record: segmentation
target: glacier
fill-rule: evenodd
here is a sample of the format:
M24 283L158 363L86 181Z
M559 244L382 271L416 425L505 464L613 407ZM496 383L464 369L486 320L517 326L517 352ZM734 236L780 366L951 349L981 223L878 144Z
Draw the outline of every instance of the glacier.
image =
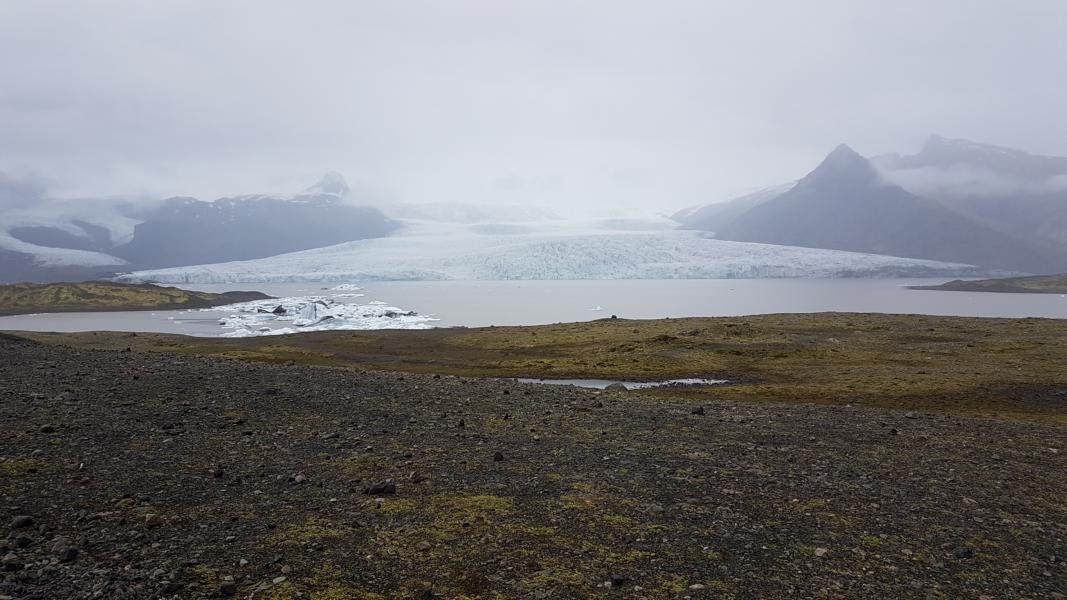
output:
M31 255L35 264L46 267L65 267L69 266L90 267L112 267L119 268L128 264L126 260L107 254L93 251L43 246L24 242L12 236L5 231L0 231L0 249L12 252Z
M49 202L39 205L15 208L0 213L0 250L30 255L34 263L43 267L121 267L128 264L126 260L103 252L47 246L25 242L11 235L10 230L20 227L53 227L78 237L86 237L85 231L73 223L78 220L107 229L114 243L132 236L133 229L138 221L121 215L118 210L100 201L87 201Z
M350 242L255 260L138 271L118 276L120 281L178 284L298 282L346 283L372 281L473 280L721 279L725 278L956 277L984 275L984 271L971 265L841 251L717 240L705 232L663 229L660 222L650 222L647 227L614 228L592 223L487 223L465 224L410 221L394 236Z

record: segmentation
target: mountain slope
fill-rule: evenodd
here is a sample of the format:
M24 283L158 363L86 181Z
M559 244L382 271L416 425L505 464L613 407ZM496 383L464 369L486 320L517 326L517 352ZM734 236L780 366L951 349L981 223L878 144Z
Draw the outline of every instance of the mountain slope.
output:
M245 196L205 202L189 198L172 198L135 228L132 241L114 249L115 254L140 267L166 267L259 258L361 239L386 235L395 229L396 225L375 208L350 206L329 193L283 198L264 196Z
M781 185L765 188L738 198L728 201L693 207L680 211L671 216L673 220L681 224L683 228L716 232L727 226L740 216L752 208L776 197L787 191L794 186L796 181Z
M916 194L936 198L948 207L991 227L1044 247L1067 247L1067 158L1033 155L1022 151L963 140L952 140L932 135L918 153L910 156L889 155L872 159L875 165L891 180Z
M1053 270L1062 263L1061 257L1035 249L1023 242L965 217L931 200L919 197L892 183L885 181L870 162L843 144L833 151L819 166L791 189L746 211L716 233L719 239L844 250L972 264L990 268L1037 272Z

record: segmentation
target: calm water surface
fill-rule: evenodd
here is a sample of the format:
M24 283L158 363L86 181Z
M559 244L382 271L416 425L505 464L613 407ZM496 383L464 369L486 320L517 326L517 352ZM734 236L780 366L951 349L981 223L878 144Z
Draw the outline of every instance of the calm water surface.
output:
M1067 297L1056 294L1011 294L906 290L907 285L939 283L945 280L857 279L740 279L732 280L679 280L375 282L359 284L364 297L338 300L356 302L382 301L398 307L436 316L438 326L524 325L593 320L612 316L637 319L696 316L725 316L779 313L822 312L866 312L997 317L1034 317L1067 318ZM0 330L71 331L107 330L164 332L209 336L224 333L217 321L229 312L213 311L177 311L55 314L0 317ZM328 290L334 285L304 284L192 284L185 287L208 291L257 290L277 297L352 293Z

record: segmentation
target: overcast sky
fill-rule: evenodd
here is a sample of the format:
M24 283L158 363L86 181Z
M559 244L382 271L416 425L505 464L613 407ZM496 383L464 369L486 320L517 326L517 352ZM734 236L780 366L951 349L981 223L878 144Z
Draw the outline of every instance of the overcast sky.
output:
M479 201L638 206L667 210L802 176L838 143L847 142L863 154L916 150L929 132L1022 148L1037 153L1067 155L1066 0L702 1L403 0L314 2L0 0L0 172L43 177L53 194L194 195L205 198L251 191L296 191L328 169L343 172L362 196L401 201Z

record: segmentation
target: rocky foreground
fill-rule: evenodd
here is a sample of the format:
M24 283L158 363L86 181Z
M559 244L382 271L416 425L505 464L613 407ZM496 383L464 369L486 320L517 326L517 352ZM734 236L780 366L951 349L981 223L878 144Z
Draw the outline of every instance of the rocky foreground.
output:
M1064 427L858 407L708 402L630 392L603 393L506 381L270 364L149 353L75 350L1 336L0 346L0 598L242 598L335 600L353 598L1067 598L1067 445Z

